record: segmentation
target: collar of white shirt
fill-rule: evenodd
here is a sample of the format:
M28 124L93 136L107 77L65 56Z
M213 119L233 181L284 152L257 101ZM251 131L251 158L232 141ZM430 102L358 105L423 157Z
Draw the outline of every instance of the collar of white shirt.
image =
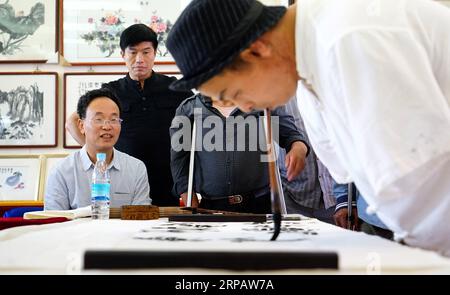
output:
M88 171L91 167L93 167L95 163L92 163L92 162L89 157L85 146L83 146L83 147L80 151L80 157L82 162L82 166L84 171ZM113 148L113 157L112 161L108 166L108 170L112 168L113 167L118 170L120 170L120 153L118 152Z

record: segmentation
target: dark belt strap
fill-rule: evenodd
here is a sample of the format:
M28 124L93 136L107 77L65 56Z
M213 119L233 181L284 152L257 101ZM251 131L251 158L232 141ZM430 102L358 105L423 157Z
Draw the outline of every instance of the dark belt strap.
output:
M223 197L208 197L207 195L203 194L202 195L208 202L221 201L226 201L230 204L233 205L242 203L245 199L256 198L257 198L270 194L270 190L269 187L265 187L248 193L238 194L231 195Z

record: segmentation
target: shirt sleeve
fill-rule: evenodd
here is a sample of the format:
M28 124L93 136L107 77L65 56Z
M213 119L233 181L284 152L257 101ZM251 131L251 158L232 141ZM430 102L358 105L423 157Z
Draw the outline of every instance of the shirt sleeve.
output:
M323 103L319 100L317 96L301 83L299 83L297 90L297 99L299 108L309 140L314 151L321 162L325 165L333 179L340 183L347 183L352 181L349 176L347 170L341 160L337 155L336 150L331 137L332 133L330 131L324 116L323 109Z
M327 58L327 83L322 93L328 121L334 128L338 154L347 166L357 186L374 210L387 225L402 237L410 239L416 245L425 245L429 248L441 248L445 244L450 245L448 238L450 230L435 230L450 222L450 208L448 179L450 179L450 109L447 101L435 78L429 54L426 50L408 30L386 30L374 29L356 31L341 37L330 49ZM447 195L447 200L443 200L443 195Z
M310 148L305 136L297 127L294 120L293 116L287 113L285 107L283 106L277 108L273 110L272 115L278 117L278 120L274 122L274 131L278 126L279 136L279 140L280 146L284 148L288 153L291 146L295 141L300 141L304 143L307 148L307 155L309 154Z
M136 180L135 190L134 197L132 203L132 205L150 205L152 201L150 197L150 188L149 184L147 171L144 163L140 161L139 162L136 175L138 176Z
M349 207L348 206L348 184L338 184L337 182L333 181L332 180L333 185L332 190L336 200L335 212L336 212L341 209ZM352 207L356 207L356 200L352 200Z
M48 177L45 194L44 201L44 210L68 210L72 209L70 206L69 197L69 193L67 184L61 172L58 167L60 166L55 166L51 171Z

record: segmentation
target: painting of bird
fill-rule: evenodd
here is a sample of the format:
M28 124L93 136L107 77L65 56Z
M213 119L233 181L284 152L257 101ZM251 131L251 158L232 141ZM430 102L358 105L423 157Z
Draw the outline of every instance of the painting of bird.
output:
M5 181L6 184L12 187L13 187L18 184L21 178L22 174L21 172L17 171L15 171L12 176L9 176Z

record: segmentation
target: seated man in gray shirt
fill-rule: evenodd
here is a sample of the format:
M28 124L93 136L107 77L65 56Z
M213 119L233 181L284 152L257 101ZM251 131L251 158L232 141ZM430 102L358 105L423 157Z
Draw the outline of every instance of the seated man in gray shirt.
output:
M86 142L82 149L62 160L52 169L48 179L44 201L45 210L67 210L91 205L91 180L97 153L105 153L111 180L111 198L110 203L112 208L124 205L146 205L151 204L149 184L145 164L141 161L113 148L121 132L121 108L119 100L110 90L102 88L94 90L88 92L79 99L77 107L77 112L80 118L78 125L81 133L85 135Z

